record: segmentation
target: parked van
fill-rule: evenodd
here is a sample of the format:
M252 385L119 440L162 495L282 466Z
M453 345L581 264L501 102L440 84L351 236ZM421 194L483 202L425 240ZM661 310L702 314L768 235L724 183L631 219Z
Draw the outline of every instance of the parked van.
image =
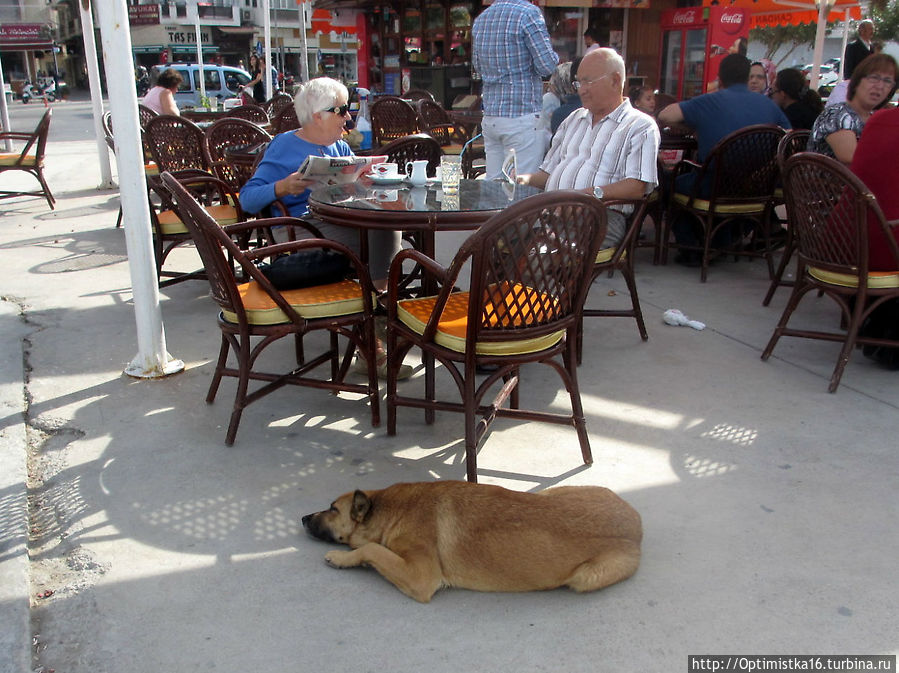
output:
M212 103L239 95L239 88L247 84L253 78L244 70L234 67L211 64L203 64L206 94ZM151 85L155 85L157 79L164 70L171 68L177 71L182 77L182 81L175 95L175 100L180 109L196 107L200 106L201 91L199 79L199 65L195 63L173 63L153 66L150 75Z

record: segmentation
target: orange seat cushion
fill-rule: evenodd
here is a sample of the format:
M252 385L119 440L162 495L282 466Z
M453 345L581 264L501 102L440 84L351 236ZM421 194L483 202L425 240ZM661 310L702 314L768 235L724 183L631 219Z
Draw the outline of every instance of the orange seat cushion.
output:
M176 234L188 233L187 228L175 212L171 210L160 211L157 217L163 233L167 235ZM226 204L204 207L207 211L214 219L221 226L238 223L238 218L237 211L234 206Z
M501 319L505 325L520 327L536 324L538 320L552 317L556 303L555 299L546 295L537 295L532 289L519 285L497 289L509 298L508 302L488 302L485 311L489 315L492 324L497 325ZM435 342L444 347L457 352L465 352L465 343L470 295L467 291L451 294L439 321ZM563 330L539 337L496 342L477 342L476 354L487 355L507 355L529 353L544 350L558 343L565 336ZM398 302L398 318L406 325L419 334L423 333L436 305L436 297L417 298ZM541 316L535 316L533 310L509 315L503 305L527 305L539 307ZM530 302L513 301L509 295L534 294Z
M356 281L344 280L337 283L285 291L280 292L290 306L302 317L308 319L346 315L361 312L364 307L362 288ZM272 325L290 322L289 318L268 294L254 281L237 286L250 325ZM222 311L223 317L229 322L238 323L237 315L230 311Z

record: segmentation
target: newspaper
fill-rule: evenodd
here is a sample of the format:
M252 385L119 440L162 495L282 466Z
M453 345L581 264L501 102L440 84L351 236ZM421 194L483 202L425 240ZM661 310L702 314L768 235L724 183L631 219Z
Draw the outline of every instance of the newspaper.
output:
M298 169L299 174L305 179L318 181L324 184L345 184L354 182L363 172L370 172L372 164L387 162L388 157L383 155L377 156L341 156L337 157L325 156L313 156L309 155Z

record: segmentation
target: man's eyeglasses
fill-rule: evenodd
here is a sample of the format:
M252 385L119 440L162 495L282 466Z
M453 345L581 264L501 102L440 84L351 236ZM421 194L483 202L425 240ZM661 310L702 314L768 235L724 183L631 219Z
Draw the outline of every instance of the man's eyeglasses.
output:
M607 73L591 80L574 80L572 83L573 88L578 91L584 87L591 85L607 77L613 73Z
M321 112L330 112L336 114L340 116L345 116L348 112L350 107L348 103L341 106L337 106L323 110Z
M889 77L881 76L876 74L872 74L864 77L865 80L872 84L883 83L889 88L893 88L892 87L897 84L895 80Z

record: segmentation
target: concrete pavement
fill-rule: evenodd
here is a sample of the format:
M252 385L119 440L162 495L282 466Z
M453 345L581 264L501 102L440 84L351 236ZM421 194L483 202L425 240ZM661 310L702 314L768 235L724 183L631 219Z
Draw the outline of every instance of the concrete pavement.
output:
M401 410L397 437L370 427L361 402L312 390L284 389L246 410L235 446L223 446L234 386L225 381L213 406L203 402L220 341L205 283L182 283L162 292L162 308L169 351L187 364L184 373L157 381L136 381L121 373L137 351L124 236L115 227L117 195L95 190L100 179L87 101L56 103L46 176L59 201L55 212L38 198L0 201L1 302L0 381L0 671L242 671L268 668L307 671L682 671L690 653L893 653L898 651L896 564L898 377L855 353L836 395L825 392L838 350L833 344L783 340L767 364L758 359L788 296L782 289L768 308L760 306L768 281L760 262L717 263L703 285L696 269L652 266L646 250L639 251L637 281L651 338L644 344L630 319L588 319L581 382L595 462L583 467L573 429L498 422L479 455L481 480L527 491L559 484L600 484L615 489L642 513L645 531L643 565L631 580L591 595L565 591L501 595L448 590L425 607L405 597L371 570L335 571L322 562L329 545L304 537L298 517L327 505L340 492L402 481L465 478L461 417L441 413L432 427L415 411ZM524 372L523 404L566 405L555 379ZM802 315L810 324L835 325L838 310L824 298L809 301ZM621 278L599 279L590 303L627 301ZM705 331L665 326L660 315L671 307L709 325ZM11 105L13 128L33 128L44 107ZM189 250L179 258L189 269L197 261ZM444 239L441 257L451 254L452 240ZM291 357L288 344L270 357Z

